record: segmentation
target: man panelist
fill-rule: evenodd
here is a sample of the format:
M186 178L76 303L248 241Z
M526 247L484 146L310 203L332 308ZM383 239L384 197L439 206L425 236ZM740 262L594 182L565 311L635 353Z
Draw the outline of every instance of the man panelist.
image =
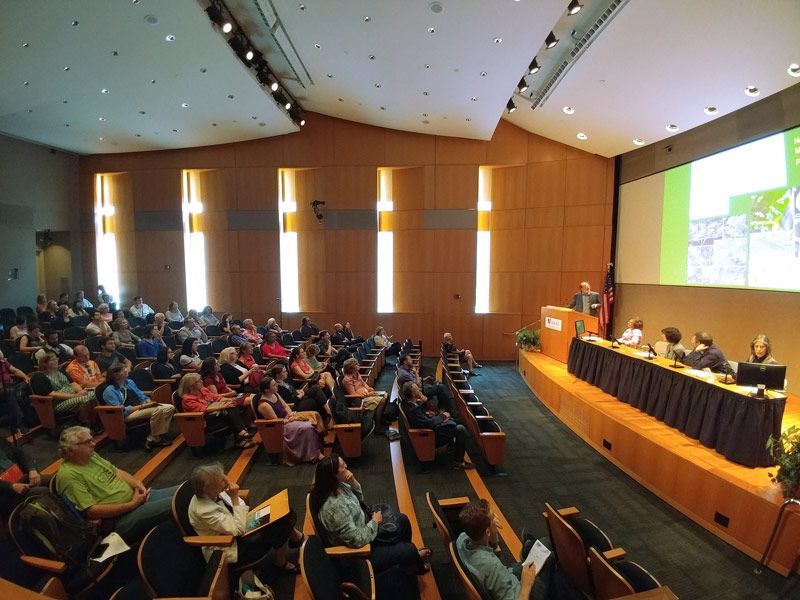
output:
M601 301L599 293L591 291L589 282L580 282L580 291L575 293L567 307L573 309L578 312L586 313L592 316L598 316L598 310L601 304Z

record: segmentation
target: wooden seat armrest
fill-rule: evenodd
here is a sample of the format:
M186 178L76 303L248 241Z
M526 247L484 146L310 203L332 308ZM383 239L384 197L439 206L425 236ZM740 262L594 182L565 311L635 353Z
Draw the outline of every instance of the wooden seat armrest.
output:
M575 507L568 507L566 508L562 508L558 510L559 515L565 518L570 518L578 516L581 512Z
M603 556L607 561L612 562L612 561L624 559L626 555L626 551L622 548L617 547L602 553Z
M474 418L479 421L492 421L493 417L490 415L475 415Z
M251 490L247 489L240 489L239 492L239 496L242 500L246 502L250 494Z
M363 412L364 408L363 409L363 405L360 406L348 407L349 410L353 412Z
M504 432L481 432L480 435L481 438L504 438L506 437L506 433Z
M452 508L457 508L462 507L467 505L470 501L468 497L456 497L452 498L445 498L439 499L439 503L441 507L445 509Z
M336 424L331 427L335 430L338 429L345 429L355 427L361 427L361 423L344 423L342 424Z
M22 562L31 567L62 575L66 569L66 565L64 562L26 555L21 555L20 558Z
M346 558L361 557L368 558L371 552L371 546L368 544L359 548L352 548L344 546L334 546L325 548L326 554L334 558Z
M173 379L153 379L153 382L158 385L163 385L165 384L170 385L176 381Z
M482 402L475 401L473 402L466 402L467 406L470 407L479 407L483 406Z
M180 412L174 414L174 418L179 419L183 419L199 417L203 417L205 413L201 412Z
M94 410L98 412L109 412L107 413L123 412L124 408L123 406L113 406L99 405L94 407Z
M254 421L254 424L257 428L259 425L263 426L267 424L283 423L287 422L285 418L265 419L259 418Z
M183 541L190 546L215 546L228 547L232 545L235 538L231 535L219 535L215 536L187 536L183 537Z
M466 379L459 379L451 378L451 381L454 383L466 383L469 381Z
M427 437L430 435L434 435L435 431L431 429L421 428L410 428L406 431L408 431L409 436L420 437Z
M460 389L457 391L461 394L475 394L476 392L472 389Z
M348 399L362 399L362 396L361 396L357 394L346 394L344 397Z

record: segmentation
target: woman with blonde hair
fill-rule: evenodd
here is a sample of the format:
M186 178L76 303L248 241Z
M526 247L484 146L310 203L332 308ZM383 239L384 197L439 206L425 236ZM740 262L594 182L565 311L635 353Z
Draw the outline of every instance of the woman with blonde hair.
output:
M188 373L181 379L178 389L178 394L181 398L182 410L186 412L197 412L204 413L206 420L223 419L227 421L231 431L235 433L238 448L252 448L255 444L249 440L252 436L248 431L237 408L232 400L223 398L219 395L212 392L204 386L201 377L198 373Z
M250 378L253 374L261 372L260 366L257 365L250 368L246 368L238 362L239 350L234 347L227 347L222 350L218 359L220 366L220 372L228 385L241 385L243 390L258 391L250 386Z
M387 399L387 393L383 391L377 391L366 383L360 373L358 359L351 358L344 361L343 368L344 375L342 379L342 385L347 395L355 395L361 397L363 401L362 405L365 410L371 410L376 408Z

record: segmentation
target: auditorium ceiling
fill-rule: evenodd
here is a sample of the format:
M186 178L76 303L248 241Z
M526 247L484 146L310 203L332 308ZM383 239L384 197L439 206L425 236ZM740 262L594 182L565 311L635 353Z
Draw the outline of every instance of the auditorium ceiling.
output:
M789 0L738 2L725 0L580 0L581 11L567 15L568 0L226 0L237 22L304 110L374 125L429 134L489 139L501 117L524 129L603 156L612 156L655 142L722 116L800 82L788 72L792 63L800 63L800 2ZM292 133L300 128L239 60L204 12L209 0L30 0L3 3L0 19L0 132L82 154L203 146ZM544 47L550 31L559 42L550 50ZM532 58L536 57L539 71L529 75ZM519 92L522 76L529 88ZM517 110L507 111L510 98Z

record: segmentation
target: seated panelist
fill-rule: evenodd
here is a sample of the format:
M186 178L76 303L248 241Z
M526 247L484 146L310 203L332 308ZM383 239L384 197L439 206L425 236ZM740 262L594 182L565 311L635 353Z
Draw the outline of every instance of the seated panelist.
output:
M730 373L732 370L725 357L722 351L714 344L712 335L707 332L701 331L694 333L692 343L693 350L683 358L682 362L694 369L723 374Z
M676 327L667 327L661 330L663 343L656 345L656 349L660 355L669 360L682 359L686 354L686 348L681 344L682 334Z
M642 331L643 329L643 320L638 317L634 317L627 322L627 328L618 340L619 343L630 347L638 347L641 342L643 335Z

